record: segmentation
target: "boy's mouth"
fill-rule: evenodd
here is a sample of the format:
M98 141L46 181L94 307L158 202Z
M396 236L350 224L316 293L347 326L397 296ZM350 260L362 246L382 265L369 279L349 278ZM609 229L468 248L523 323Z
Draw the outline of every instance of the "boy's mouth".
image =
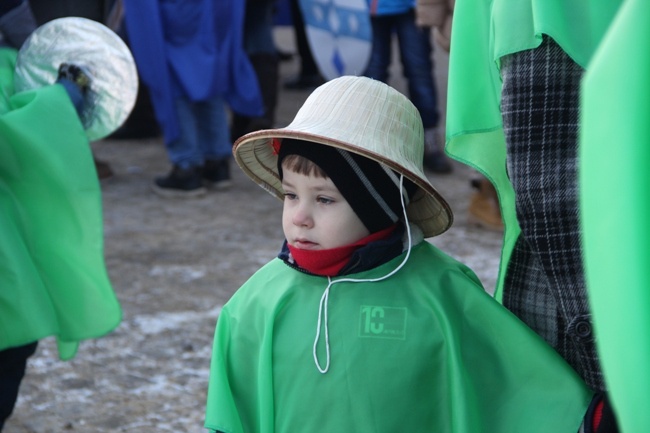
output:
M309 250L309 249L313 249L318 246L318 244L307 239L295 239L292 245L297 248Z

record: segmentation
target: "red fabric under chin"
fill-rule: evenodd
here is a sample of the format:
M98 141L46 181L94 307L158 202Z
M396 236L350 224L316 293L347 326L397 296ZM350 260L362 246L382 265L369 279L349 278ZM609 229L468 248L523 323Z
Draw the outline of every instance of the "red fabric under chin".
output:
M294 247L290 244L287 244L291 254L297 264L302 268L313 274L323 276L336 276L340 271L349 261L353 253L358 249L372 242L388 238L398 225L394 225L374 233L355 242L349 245L330 249L320 250L306 250Z

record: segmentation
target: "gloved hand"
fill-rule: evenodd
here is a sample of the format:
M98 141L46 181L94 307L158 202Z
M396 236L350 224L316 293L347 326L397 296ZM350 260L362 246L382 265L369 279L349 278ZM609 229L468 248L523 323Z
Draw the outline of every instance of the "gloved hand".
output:
M85 97L89 91L91 82L89 77L82 68L74 64L62 63L58 70L58 76L56 82L64 87L74 106L79 116L81 117L84 107Z
M592 401L585 417L585 433L619 433L618 423L612 407L606 393L600 393L595 395Z
M64 79L66 79L77 85L84 96L88 91L90 87L90 78L82 68L74 64L62 63L59 67L57 81Z

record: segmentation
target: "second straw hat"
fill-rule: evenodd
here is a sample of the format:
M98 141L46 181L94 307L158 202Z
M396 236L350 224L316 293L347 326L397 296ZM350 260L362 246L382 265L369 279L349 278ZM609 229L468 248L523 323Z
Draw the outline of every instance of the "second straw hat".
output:
M275 139L292 138L343 149L367 157L385 165L408 178L419 187L406 208L409 220L419 226L426 237L436 236L447 230L452 224L453 216L449 205L431 184L424 173L422 165L424 148L423 127L418 110L404 95L382 82L364 77L344 76L330 81L315 89L302 106L293 121L285 128L256 131L243 136L234 145L233 151L236 162L249 177L277 198L284 199L284 194L277 168L277 153L272 145Z

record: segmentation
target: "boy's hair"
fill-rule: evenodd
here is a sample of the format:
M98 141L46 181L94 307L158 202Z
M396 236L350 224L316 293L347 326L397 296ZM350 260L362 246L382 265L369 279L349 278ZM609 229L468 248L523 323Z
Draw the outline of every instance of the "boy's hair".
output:
M314 177L327 179L329 177L325 171L315 163L303 156L295 154L290 154L283 158L282 163L285 169L289 170L302 175L309 176L314 176Z

